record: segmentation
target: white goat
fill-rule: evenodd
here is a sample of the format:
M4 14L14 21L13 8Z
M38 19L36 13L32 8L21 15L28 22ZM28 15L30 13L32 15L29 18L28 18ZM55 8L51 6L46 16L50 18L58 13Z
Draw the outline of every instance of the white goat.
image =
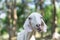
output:
M22 32L18 33L17 38L17 40L35 40L35 37L31 35L35 34L33 33L37 31L40 32L42 31L45 32L47 31L47 27L43 20L42 16L40 16L42 15L37 12L33 12L35 13L31 13L31 15L29 15L25 22L23 28L24 26L24 30ZM31 39L32 36L33 39Z

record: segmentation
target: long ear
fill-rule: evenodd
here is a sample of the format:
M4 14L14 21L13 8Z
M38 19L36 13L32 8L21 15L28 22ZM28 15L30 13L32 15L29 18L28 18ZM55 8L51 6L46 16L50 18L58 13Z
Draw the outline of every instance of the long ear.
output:
M32 30L31 27L29 23L29 20L27 18L23 26L25 28L23 29L29 32L33 31Z
M47 26L44 22L44 32L47 32Z
M42 19L43 25L44 23L43 30L45 33L47 30L47 26L43 20Z

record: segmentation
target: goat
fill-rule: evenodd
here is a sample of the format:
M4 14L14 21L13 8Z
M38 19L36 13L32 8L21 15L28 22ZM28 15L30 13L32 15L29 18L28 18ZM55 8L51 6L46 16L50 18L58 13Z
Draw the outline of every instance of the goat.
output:
M31 35L34 35L36 31L41 32L46 32L47 30L47 26L43 20L42 15L41 14L37 12L34 12L30 14L27 18L23 26L24 28L24 30L18 33L17 38L17 40L34 40L30 38L33 37L34 39L35 40L35 37Z

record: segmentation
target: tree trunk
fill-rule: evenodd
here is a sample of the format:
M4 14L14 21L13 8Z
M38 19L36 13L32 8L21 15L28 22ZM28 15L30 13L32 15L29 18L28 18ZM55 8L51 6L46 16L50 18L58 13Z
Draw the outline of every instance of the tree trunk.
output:
M40 0L40 11L42 15L43 17L44 15L44 11L43 6L44 0Z
M12 27L13 25L12 30L13 34L12 35L12 39L10 40L16 40L16 35L17 23L17 18L16 7L16 0L13 0L12 7L11 11L12 9L12 16L13 22L11 23L13 23Z
M38 5L38 0L34 0L35 6L35 11L37 11Z
M7 13L7 30L9 34L9 39L7 40L11 40L11 8L10 10L11 7L9 3L8 4L8 0L5 0L6 6L8 10Z
M11 4L9 3L11 0L8 2L8 0L4 1L6 2L6 7L8 8L8 12L7 17L8 18L7 25L8 27L7 28L9 35L9 40L16 40L16 28L17 20L16 7L16 0L12 0ZM12 24L12 22L13 22L13 23Z
M43 17L44 15L43 4L44 0L40 0L40 11L42 15ZM41 39L43 39L43 32L41 32Z
M55 4L55 0L52 0L53 8L52 17L53 15L52 20L53 18L52 23L52 28L51 33L53 36L53 32L54 33L57 26L55 22L56 20L56 9Z

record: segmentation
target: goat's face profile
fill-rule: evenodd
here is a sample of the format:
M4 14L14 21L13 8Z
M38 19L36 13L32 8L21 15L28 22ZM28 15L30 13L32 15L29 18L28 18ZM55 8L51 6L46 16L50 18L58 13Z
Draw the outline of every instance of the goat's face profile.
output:
M46 32L47 31L47 27L44 21L43 20L42 15L36 12L34 13L33 13L30 15L29 15L24 24L24 29L29 30L27 31L31 30L29 31L35 30L36 32L36 30L40 32L41 31Z

